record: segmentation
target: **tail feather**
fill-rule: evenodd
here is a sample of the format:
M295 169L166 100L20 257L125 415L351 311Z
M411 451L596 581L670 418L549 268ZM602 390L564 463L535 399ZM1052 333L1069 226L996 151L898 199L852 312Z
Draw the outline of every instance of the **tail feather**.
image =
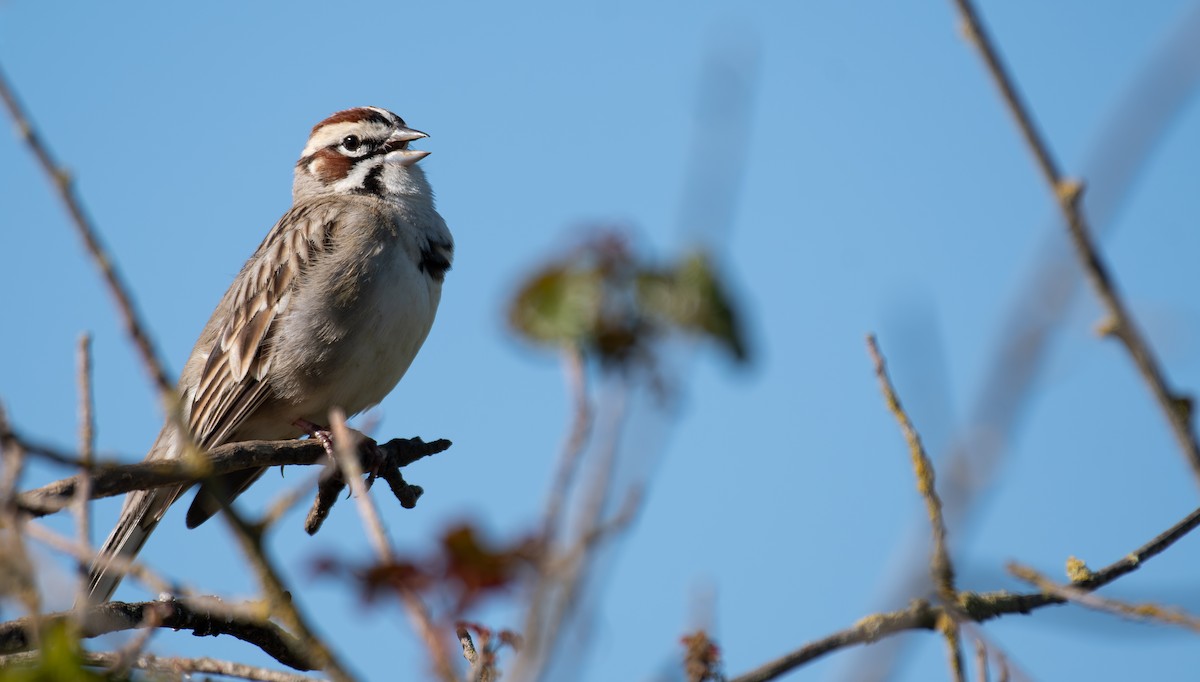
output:
M88 603L98 604L108 601L125 575L125 568L135 557L161 519L166 510L182 491L182 486L129 493L127 497L117 524L104 543L89 569L88 586Z

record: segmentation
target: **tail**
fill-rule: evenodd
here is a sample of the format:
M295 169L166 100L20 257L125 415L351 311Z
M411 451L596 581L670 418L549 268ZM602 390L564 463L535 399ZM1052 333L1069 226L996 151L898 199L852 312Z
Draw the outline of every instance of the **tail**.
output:
M125 575L128 566L134 559L158 524L166 510L182 491L180 487L131 492L127 497L117 524L104 543L89 569L88 584L88 603L97 604L108 601Z
M134 491L126 496L118 522L102 546L89 568L88 583L88 604L98 604L108 601L122 580L128 568L170 506L183 491L184 486L170 486L150 490ZM160 433L156 442L147 455L146 460L174 458L177 447L172 428L168 424Z

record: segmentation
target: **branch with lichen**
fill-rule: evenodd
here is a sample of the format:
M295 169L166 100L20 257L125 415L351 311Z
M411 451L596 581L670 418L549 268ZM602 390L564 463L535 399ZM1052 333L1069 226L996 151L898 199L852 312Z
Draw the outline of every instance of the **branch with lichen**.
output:
M939 620L937 629L942 633L947 646L951 671L956 681L965 681L965 668L956 611L953 607L957 600L954 571L946 541L947 532L942 510L942 504L936 489L934 468L917 431L903 406L887 372L884 358L873 335L868 335L866 342L887 407L898 423L908 446L919 492L924 500L932 529L933 549L930 565L933 581L939 597L946 609L945 617Z
M729 682L766 682L833 651L860 644L870 643L901 632L919 630L936 631L942 618L947 617L947 606L932 604L925 600L914 600L907 609L869 615L850 627L805 645L747 673L731 678ZM1097 571L1086 570L1074 564L1072 571L1077 579L1072 582L1072 588L1085 593L1092 592L1134 571L1200 526L1200 507L1152 540L1109 565ZM959 591L954 609L971 622L981 623L1007 615L1020 614L1026 615L1046 606L1066 604L1069 600L1064 597L1043 592L1029 593Z
M1072 584L1061 584L1054 581L1030 567L1011 562L1005 567L1012 575L1035 586L1044 593L1090 609L1107 612L1130 619L1145 620L1184 627L1200 633L1200 618L1191 615L1176 607L1150 603L1135 604L1100 596L1079 588ZM1073 557L1068 562L1068 574L1072 581L1085 580L1089 574L1084 566L1080 571Z

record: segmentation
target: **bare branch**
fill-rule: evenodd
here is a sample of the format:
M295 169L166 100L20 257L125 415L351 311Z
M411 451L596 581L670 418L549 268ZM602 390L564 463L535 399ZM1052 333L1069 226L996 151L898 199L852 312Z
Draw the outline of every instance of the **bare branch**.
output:
M1083 188L1080 182L1065 178L1048 145L1035 124L1029 107L1021 96L1013 79L1000 57L993 41L970 0L953 0L962 17L965 34L979 52L1008 109L1018 126L1056 200L1065 221L1075 250L1089 281L1109 317L1102 326L1104 331L1122 342L1165 416L1196 478L1200 483L1200 444L1192 427L1192 400L1170 389L1160 363L1121 296L1116 282L1092 237L1092 230L1082 210L1081 199Z
M196 658L161 657L145 654L130 662L130 667L154 672L182 674L191 673L206 673L261 682L319 682L323 679L281 671L274 670L206 657ZM118 662L118 653L86 653L82 655L84 664L91 666L102 666L110 668ZM30 665L37 661L40 654L36 652L0 656L0 667Z
M144 628L152 624L156 627L190 631L199 636L228 635L253 645L284 665L300 670L314 670L320 666L302 641L275 624L251 613L261 612L261 608L249 603L242 608L232 608L211 597L134 603L113 602L87 607L80 613L62 612L45 616L47 621L74 617L81 624L80 637L91 638L114 632ZM34 646L36 624L29 617L0 623L0 655L25 651Z
M1133 604L1096 595L1087 590L1075 586L1056 583L1032 568L1015 563L1009 563L1006 567L1009 572L1018 578L1032 584L1045 593L1088 608L1115 614L1123 617L1141 620L1150 620L1161 623L1181 626L1200 633L1200 618L1188 614L1177 608L1151 604Z
M946 603L953 604L956 600L954 573L946 545L946 531L941 502L936 491L934 467L923 446L920 437L903 407L887 373L884 359L879 350L875 337L868 334L867 344L887 407L899 424L908 445L913 468L917 479L918 489L924 500L932 528L934 545L931 566L934 581L940 596ZM961 670L961 655L957 669Z

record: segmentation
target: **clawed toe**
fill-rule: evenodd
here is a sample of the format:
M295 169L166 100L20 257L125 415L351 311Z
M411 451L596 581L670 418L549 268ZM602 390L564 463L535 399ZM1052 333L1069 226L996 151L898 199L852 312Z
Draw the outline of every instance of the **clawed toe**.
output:
M368 456L365 459L366 486L369 490L376 479L380 477L387 460L387 455L374 439L360 434L363 440L360 445L361 451ZM293 425L303 430L311 437L320 441L331 460L336 461L333 438L331 431L303 418L294 420Z
M332 460L336 461L332 435L329 430L303 418L298 418L293 423L294 426L303 430L311 437L321 442L327 454Z

